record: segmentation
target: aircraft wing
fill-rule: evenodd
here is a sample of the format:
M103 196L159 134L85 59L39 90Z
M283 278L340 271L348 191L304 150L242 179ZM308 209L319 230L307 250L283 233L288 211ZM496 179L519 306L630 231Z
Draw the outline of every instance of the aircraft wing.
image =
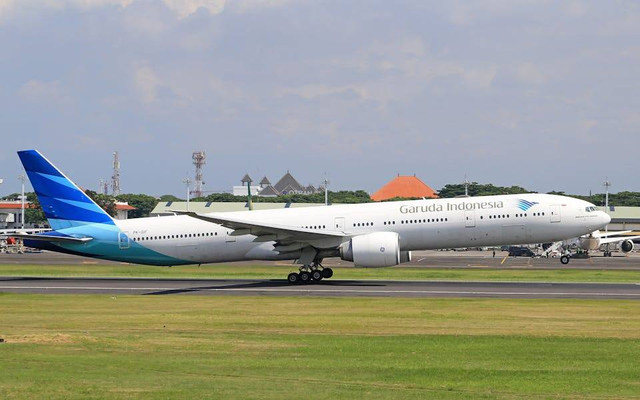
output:
M632 232L631 230L626 230L628 231L613 231L609 232L595 231L598 232L597 235L602 238L607 237L614 235L618 235L617 236L626 234Z
M601 238L599 239L600 245L613 243L620 242L627 240L631 240L640 239L640 236L624 236L622 237L607 237Z
M8 237L31 240L55 242L78 243L82 243L87 242L92 240L93 238L89 237L85 237L81 238L69 236L52 234L39 234L17 233L6 234Z
M257 241L276 240L274 241L305 242L326 239L337 239L350 236L342 232L334 231L320 231L283 225L269 223L250 221L222 216L218 214L200 214L193 212L171 210L177 214L188 216L221 225L227 228L235 230L230 235L237 236L249 234L259 237ZM261 236L265 240L259 240Z

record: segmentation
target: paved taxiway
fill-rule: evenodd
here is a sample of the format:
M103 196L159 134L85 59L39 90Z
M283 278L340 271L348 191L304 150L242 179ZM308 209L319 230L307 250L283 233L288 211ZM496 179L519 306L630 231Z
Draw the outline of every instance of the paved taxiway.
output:
M104 278L46 278L0 277L0 292L23 293L72 294L92 294L115 295L124 294L147 295L263 295L290 296L322 296L345 297L355 296L376 297L481 297L504 298L568 298L591 299L621 299L640 300L640 284L564 283L477 282L400 281L388 281L366 280L361 281L339 280L328 280L317 283L290 285L284 280L180 280L158 279Z
M481 268L498 269L542 269L546 270L565 269L601 269L640 270L640 253L623 254L616 252L614 257L602 257L600 253L588 259L572 259L569 265L562 265L558 258L549 258L505 257L507 253L499 252L493 257L491 251L464 251L460 252L448 251L415 251L411 262L402 264L400 267L475 269ZM43 265L80 265L109 264L116 265L124 263L109 261L51 252L43 252L39 253L15 254L0 254L0 264L13 264L24 265L28 264ZM335 258L327 258L322 264L326 266L337 267L351 267L352 263ZM291 265L291 262L248 261L227 264L246 265Z

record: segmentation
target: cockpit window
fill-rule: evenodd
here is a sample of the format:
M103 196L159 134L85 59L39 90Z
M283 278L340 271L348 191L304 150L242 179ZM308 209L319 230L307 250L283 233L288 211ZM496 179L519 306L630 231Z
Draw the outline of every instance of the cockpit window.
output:
M593 212L597 211L597 208L593 206L589 206L591 207L586 207L585 210L587 212Z

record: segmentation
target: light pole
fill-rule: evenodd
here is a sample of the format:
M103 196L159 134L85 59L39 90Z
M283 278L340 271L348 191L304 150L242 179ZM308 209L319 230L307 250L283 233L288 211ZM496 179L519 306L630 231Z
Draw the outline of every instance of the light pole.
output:
M186 196L187 206L187 211L190 211L189 207L190 195L190 185L192 181L190 178L187 178L183 180L183 182L186 186L186 192L187 198Z
M325 204L326 206L330 205L328 203L328 186L330 183L330 182L325 175L324 184Z
M470 183L467 178L467 176L465 173L464 187L465 185L465 197L469 197L468 192L468 187Z
M21 182L21 224L23 230L25 227L25 190L24 192L26 178L24 174L22 174L18 176L18 178Z
M605 188L605 211L608 215L609 213L609 188L611 185L610 181L608 181L608 177L605 177L605 183L604 181L603 185ZM605 231L607 234L608 230L608 224L605 228Z

